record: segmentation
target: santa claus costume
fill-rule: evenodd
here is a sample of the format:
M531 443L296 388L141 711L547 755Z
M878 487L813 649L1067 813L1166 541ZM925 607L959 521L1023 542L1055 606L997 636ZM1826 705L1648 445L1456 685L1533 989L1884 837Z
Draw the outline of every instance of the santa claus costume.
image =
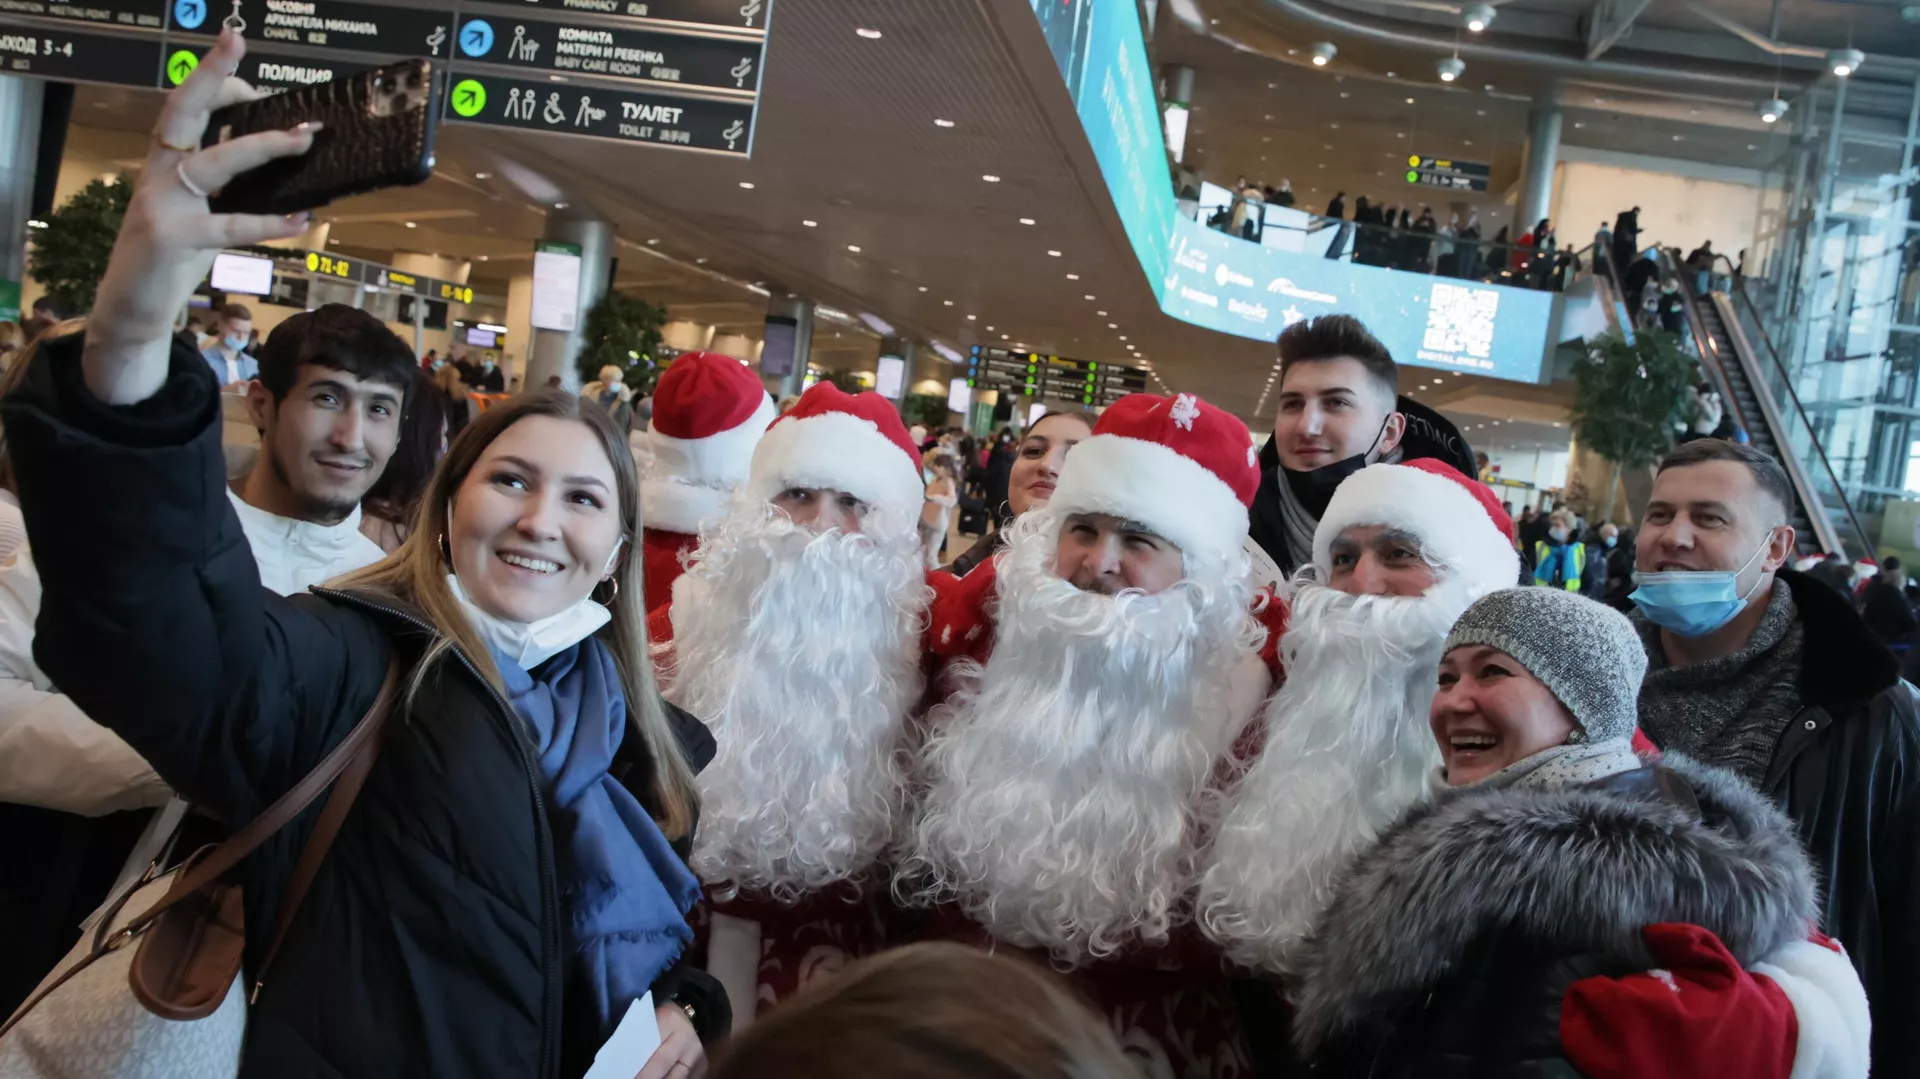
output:
M1221 816L1212 828L1197 903L1201 926L1235 961L1262 974L1289 974L1302 939L1329 899L1334 877L1347 860L1408 808L1426 798L1439 755L1427 723L1442 645L1456 618L1483 594L1516 584L1520 571L1511 522L1488 487L1435 459L1420 459L1404 464L1375 464L1356 473L1339 486L1314 534L1314 563L1296 574L1287 631L1280 640L1281 660L1290 677L1265 708L1257 753L1222 800ZM1343 532L1358 526L1380 526L1411 535L1434 572L1434 583L1423 596L1351 595L1324 585L1332 570L1331 545Z
M1209 1077L1249 1074L1218 958L1184 927L1202 797L1213 768L1258 709L1270 682L1257 652L1266 634L1251 613L1252 585L1242 543L1258 474L1243 424L1193 397L1136 394L1117 401L1067 459L1050 503L1020 516L992 567L991 640L984 663L956 661L956 692L928 716L929 738L918 767L923 797L896 883L903 932L1027 948L1069 970L1150 1075ZM1162 592L1086 592L1054 572L1062 524L1080 514L1113 516L1180 548L1183 578ZM963 650L983 638L978 621L935 619L935 637Z
M737 359L716 353L692 352L676 357L655 388L653 417L646 439L651 459L643 471L640 487L643 529L642 545L645 601L650 608L667 603L686 557L696 546L701 523L724 516L735 488L747 479L754 448L776 415L775 406L755 373Z
M692 863L715 901L706 968L728 986L738 1024L820 974L880 947L878 914L870 889L877 860L904 818L906 720L923 692L921 636L929 597L916 526L923 492L917 459L893 405L873 392L852 396L821 382L770 427L753 452L749 478L722 518L708 522L666 609L655 612L652 635L666 653L662 690L668 699L708 722L720 747L700 779L702 810ZM773 500L793 490L838 492L864 504L857 531L817 530L797 523Z

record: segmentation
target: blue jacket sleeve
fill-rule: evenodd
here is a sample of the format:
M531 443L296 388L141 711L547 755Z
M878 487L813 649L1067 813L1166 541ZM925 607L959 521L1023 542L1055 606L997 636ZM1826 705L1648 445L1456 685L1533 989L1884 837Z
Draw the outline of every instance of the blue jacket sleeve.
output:
M91 717L121 735L175 789L235 822L247 820L300 778L346 733L372 695L354 668L383 668L389 645L369 620L309 596L289 601L262 588L249 546L227 499L218 393L208 365L192 348L176 342L167 381L156 396L127 408L104 405L84 386L79 364L81 336L46 342L16 390L0 405L26 522L45 588L33 654L50 678Z

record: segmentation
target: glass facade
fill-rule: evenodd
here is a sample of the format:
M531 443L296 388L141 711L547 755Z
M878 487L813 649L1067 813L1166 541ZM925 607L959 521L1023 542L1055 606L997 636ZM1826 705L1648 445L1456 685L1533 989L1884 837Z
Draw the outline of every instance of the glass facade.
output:
M1777 350L1775 398L1791 390L1809 422L1806 434L1791 441L1803 461L1823 452L1861 525L1879 552L1920 553L1920 317L1920 78L1875 78L1864 68L1847 81L1828 78L1799 96L1783 126L1786 150L1767 173L1768 187L1778 194L1761 213L1744 281L1755 319Z

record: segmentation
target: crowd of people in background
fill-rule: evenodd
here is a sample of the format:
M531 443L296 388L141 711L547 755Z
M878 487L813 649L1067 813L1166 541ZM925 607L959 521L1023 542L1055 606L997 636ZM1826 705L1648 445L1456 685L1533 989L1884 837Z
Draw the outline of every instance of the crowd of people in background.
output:
M1920 929L1920 702L1879 633L1904 582L1890 559L1858 608L1797 564L1793 492L1778 461L1727 437L1677 442L1628 532L1557 503L1514 516L1451 421L1403 395L1391 352L1351 315L1298 320L1280 336L1276 418L1262 435L1195 393L1129 394L1095 415L1054 411L988 437L907 424L893 401L822 382L776 403L752 368L712 352L678 355L643 398L612 368L581 392L540 386L488 404L456 433L437 393L448 370L475 393L496 382L414 351L371 315L336 303L286 318L257 345L242 392L260 451L233 474L220 419L243 312L222 310L216 345L176 338L176 319L221 246L296 236L304 219L213 215L206 200L246 162L307 152L313 131L269 132L194 151L244 49L229 29L168 103L91 315L26 342L0 386L0 475L23 538L0 567L0 882L0 1009L0 1072L41 1078L119 1051L99 1037L98 982L41 980L126 942L88 916L148 886L147 869L242 832L386 714L338 815L317 806L234 868L246 953L228 1001L233 1041L204 1075L566 1078L604 1069L637 1020L657 1033L620 1079L847 1075L1090 1079L1523 1074L1855 1079L1920 1060L1920 988L1908 971ZM950 513L987 530L942 570Z

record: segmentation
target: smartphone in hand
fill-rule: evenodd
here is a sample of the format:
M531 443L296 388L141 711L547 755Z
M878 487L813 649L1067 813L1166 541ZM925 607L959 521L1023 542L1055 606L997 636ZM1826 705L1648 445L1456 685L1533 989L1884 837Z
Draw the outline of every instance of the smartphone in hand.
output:
M438 119L434 64L427 59L414 59L220 109L212 114L202 146L209 146L262 131L290 129L303 122L321 122L308 154L279 159L239 175L208 199L215 213L287 214L323 206L336 199L390 187L419 184L432 176Z

